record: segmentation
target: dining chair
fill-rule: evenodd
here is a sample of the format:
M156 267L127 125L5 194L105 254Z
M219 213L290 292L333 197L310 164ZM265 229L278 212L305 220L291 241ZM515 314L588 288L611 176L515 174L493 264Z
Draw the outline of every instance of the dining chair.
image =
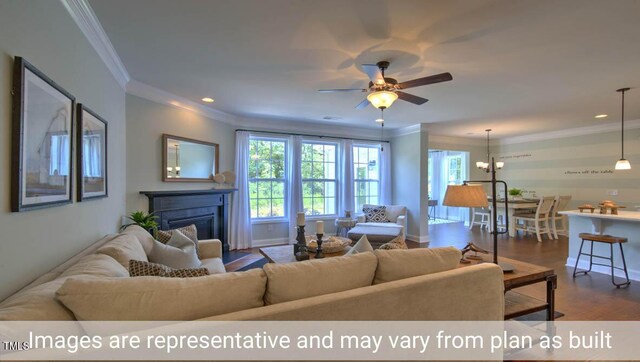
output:
M514 215L515 221L515 231L521 230L526 233L535 232L538 240L540 243L542 241L541 236L542 233L546 233L549 239L553 241L552 229L549 221L551 209L553 206L555 200L555 196L546 196L541 198L535 213Z
M570 194L566 196L557 196L551 209L549 222L551 223L552 231L555 239L558 239L558 235L567 236L568 229L567 224L567 217L564 215L559 215L558 212L566 210L568 204L572 197ZM558 226L558 222L560 222L560 226Z
M474 225L480 225L480 228L485 227L489 231L491 231L491 213L489 209L481 208L472 208L472 217L469 226L470 231ZM478 216L480 220L476 221L476 216Z

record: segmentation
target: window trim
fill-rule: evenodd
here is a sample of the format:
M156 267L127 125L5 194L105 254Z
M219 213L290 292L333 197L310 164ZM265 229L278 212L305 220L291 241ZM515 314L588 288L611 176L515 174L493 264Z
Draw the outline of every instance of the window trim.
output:
M251 198L249 194L250 212L251 224L282 222L289 222L289 211L287 206L289 197L289 167L289 154L288 150L289 144L289 139L285 137L279 137L275 136L271 137L265 136L254 136L250 135L249 144L250 146L251 141L257 141L284 142L284 178L280 179L274 178L262 178L248 177L248 183L261 181L278 182L283 182L284 186L284 216L254 217L251 216ZM246 162L251 163L251 155L249 151L249 158ZM247 165L247 169L249 169L249 165Z
M321 179L305 178L301 177L302 187L304 190L304 182L331 182L335 184L334 209L336 212L332 214L305 215L305 217L312 220L317 219L319 220L328 217L338 217L339 199L339 190L341 181L339 177L339 172L338 172L340 145L338 142L304 139L301 142L300 157L301 163L310 161L302 161L302 148L306 144L327 146L326 145L334 146L335 150L334 154L335 158L334 162L329 162L334 164L334 171L335 179ZM304 205L304 194L302 199L303 207ZM328 163L323 161L323 164Z
M378 177L377 179L363 178L357 178L357 174L355 171L353 176L354 188L353 192L354 192L353 198L354 206L357 209L356 212L362 214L362 210L358 208L357 197L358 199L356 184L359 182L364 182L368 184L372 182L377 182L377 190L378 204L380 203L381 185L381 171L379 163L381 159L380 150L380 144L372 143L368 144L364 143L359 143L357 144L353 144L352 148L366 148L373 149L377 148L378 156L378 162L377 169ZM356 162L355 151L354 149L352 160L353 159L351 167L353 167L357 164L363 164L360 162ZM372 195L366 195L367 198L370 199Z

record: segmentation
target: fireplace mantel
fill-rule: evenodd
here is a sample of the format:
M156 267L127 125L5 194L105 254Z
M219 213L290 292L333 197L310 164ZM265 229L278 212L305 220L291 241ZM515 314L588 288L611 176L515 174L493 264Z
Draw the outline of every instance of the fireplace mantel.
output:
M139 191L149 198L149 212L153 212L157 216L160 230L167 230L195 224L198 230L198 239L210 239L215 238L221 240L225 252L229 250L228 237L229 207L229 197L236 189L210 189L206 190L182 190L160 191Z

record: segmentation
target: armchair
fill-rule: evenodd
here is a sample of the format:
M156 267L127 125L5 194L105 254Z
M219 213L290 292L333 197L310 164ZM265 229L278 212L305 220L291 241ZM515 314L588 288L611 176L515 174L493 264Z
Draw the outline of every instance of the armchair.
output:
M366 226L379 226L386 227L390 226L394 224L402 226L402 232L404 233L406 229L406 207L401 205L385 205L385 215L387 220L389 220L389 223L371 222L366 222L366 217L364 214L357 216L357 224L363 224ZM364 204L362 208L369 207L374 207L379 205Z

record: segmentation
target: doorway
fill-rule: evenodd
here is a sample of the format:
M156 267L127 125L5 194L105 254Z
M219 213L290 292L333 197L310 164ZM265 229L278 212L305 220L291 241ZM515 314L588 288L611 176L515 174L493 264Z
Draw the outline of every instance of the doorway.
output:
M452 207L443 206L442 204L446 191L448 185L457 184L461 184L464 180L468 179L469 169L469 152L448 150L429 149L428 170L429 219L429 224L437 224L455 222L459 222L468 223L469 213L468 208Z

